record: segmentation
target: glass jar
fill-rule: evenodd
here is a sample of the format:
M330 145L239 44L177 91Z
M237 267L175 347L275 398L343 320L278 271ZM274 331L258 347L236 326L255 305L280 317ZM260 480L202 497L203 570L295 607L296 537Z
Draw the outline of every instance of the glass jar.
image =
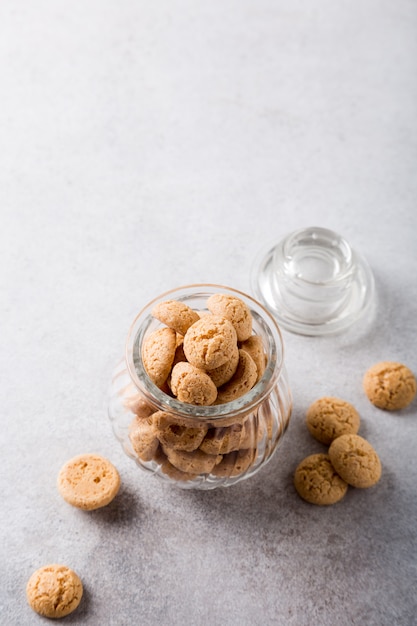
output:
M128 333L124 358L115 369L110 386L108 411L114 433L127 455L135 461L140 468L184 489L210 489L234 484L253 475L271 459L287 428L292 410L292 399L284 363L282 337L278 326L271 314L260 304L248 295L228 287L208 284L184 286L164 293L145 306L135 319ZM141 357L144 338L163 325L150 313L157 303L167 300L178 300L201 314L207 312L206 301L212 294L231 294L242 300L250 309L253 320L253 333L261 337L265 355L266 369L256 384L245 394L230 402L208 406L198 406L181 402L171 395L168 388L160 389L151 380L145 370ZM164 418L169 427L160 436L151 425L153 414L164 411ZM143 439L138 443L138 431Z

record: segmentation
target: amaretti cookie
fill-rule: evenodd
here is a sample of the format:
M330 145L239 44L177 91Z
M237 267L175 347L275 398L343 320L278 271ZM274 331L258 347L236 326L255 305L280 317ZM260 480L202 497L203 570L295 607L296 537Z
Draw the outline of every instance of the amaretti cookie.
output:
M132 444L133 449L141 460L145 462L149 462L153 459L159 444L158 434L155 425L153 415L146 418L140 418L136 417L131 424L129 430L129 438Z
M374 365L368 369L364 376L363 385L366 395L372 404L381 409L392 411L403 409L409 405L413 400L416 394L417 386L416 379L412 371L402 363L389 361L383 361Z
M333 466L328 454L320 453L310 455L300 462L295 471L294 478L294 485L296 490L300 497L310 503L318 505L329 505L334 504L342 499L345 495L349 486L346 481L342 479Z
M255 363L257 370L257 378L256 383L260 380L264 373L266 366L266 357L261 337L258 335L252 335L245 341L240 344L240 348L249 354L252 358Z
M215 385L216 387L220 387L229 381L235 373L239 362L239 350L237 344L231 349L231 355L230 359L220 366L212 370L208 370L207 373Z
M208 406L214 403L218 394L215 384L205 371L192 365L187 362L178 362L172 370L170 383L172 391L179 401L200 406Z
M136 392L132 392L132 394L125 396L124 401L124 406L134 414L140 418L145 418L150 416L155 410L148 402L146 402L140 394Z
M381 463L378 455L370 443L358 435L352 434L347 434L339 437L332 442L329 449L329 458L334 468L339 475L345 482L354 487L363 488L371 487L379 481L381 474Z
M213 295L208 298L207 305L208 309L215 315L228 319L233 325L236 331L238 341L245 341L251 336L252 330L252 316L249 307L240 299L231 295L218 293Z
M69 460L60 470L57 482L58 489L63 499L73 506L86 510L93 510L108 505L117 494L120 486L120 477L118 471L109 460L97 454L81 454Z
M252 334L252 315L248 306L239 298L226 294L214 294L207 299L208 311L195 311L182 302L173 300L168 300L158 303L152 310L152 315L165 325L146 336L142 348L142 360L146 371L153 382L165 393L182 402L199 406L207 406L229 402L248 392L263 375L266 364L266 357L261 337ZM136 413L136 407L141 410L140 403L132 399L131 410ZM231 424L227 421L219 425L225 426Z
M173 450L182 450L190 452L198 448L206 435L208 428L203 422L195 423L190 419L188 424L184 424L185 420L181 420L166 412L162 411L158 411L153 416L153 422L157 438L165 448L169 448Z
M218 477L231 477L239 475L247 471L252 464L253 464L256 457L256 449L252 448L247 449L242 449L231 452L228 454L224 455L220 462L214 466L211 473Z
M162 446L163 451L167 457L168 461L176 468L183 472L191 474L209 474L217 464L221 462L223 456L206 454L198 449L191 452L180 450L174 450L166 446Z
M245 394L255 385L257 378L257 368L251 356L243 350L239 350L239 362L235 373L229 382L218 389L217 398L214 404L220 404L233 401Z
M346 401L335 397L325 396L312 403L308 409L306 415L306 425L311 435L319 441L328 445L336 438L344 434L357 434L360 424L360 417L353 405Z
M57 564L51 564L38 569L30 576L26 589L26 593L28 602L32 609L40 615L49 618L55 619L64 617L70 614L79 606L83 593L83 586L81 581L77 574L71 569L63 565Z
M143 364L149 377L156 386L161 387L166 381L170 373L174 359L177 346L177 338L175 330L167 327L163 327L154 331L145 338L142 349L142 358Z
M166 300L155 305L152 311L152 316L159 320L168 327L173 329L178 333L184 336L189 327L198 320L200 319L198 313L182 302L174 300Z
M189 328L184 337L184 352L189 362L196 367L205 370L214 369L222 365L231 359L233 355L234 348L237 342L237 338L235 329L229 320L219 316L208 314L195 323Z
M210 428L200 446L200 449L207 454L226 454L241 449L248 449L252 447L256 444L255 437L255 431L252 420L249 418L243 423L237 423L229 427L217 428Z

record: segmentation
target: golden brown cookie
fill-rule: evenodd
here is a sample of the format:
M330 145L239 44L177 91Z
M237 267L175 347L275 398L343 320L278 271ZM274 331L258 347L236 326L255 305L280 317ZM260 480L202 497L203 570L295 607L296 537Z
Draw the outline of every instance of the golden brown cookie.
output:
M213 468L211 473L218 477L234 477L246 472L253 463L256 457L256 450L252 448L248 449L243 449L235 451L223 456L222 461Z
M152 310L152 316L154 317L170 328L174 329L179 334L184 335L190 326L198 320L200 319L199 315L183 302L171 300L158 303Z
M348 484L340 477L331 463L329 455L325 454L314 454L305 458L298 466L295 471L294 478L294 485L297 492L303 499L310 503L318 505L331 505L341 500L347 492Z
M409 405L415 397L417 388L416 379L412 371L406 366L397 362L384 361L376 364L369 368L365 374L363 381L364 390L369 400L377 407L382 409L391 411L403 409Z
M214 294L207 299L207 306L211 313L229 320L233 325L236 331L238 341L245 341L251 336L252 330L252 316L249 307L240 299L232 295L220 294Z
M210 455L205 453L198 449L190 452L179 450L174 450L162 445L163 451L172 465L183 472L191 474L206 474L211 472L214 466L218 464L222 459L222 455Z
M339 437L332 442L329 449L329 456L332 464L336 471L346 483L354 487L361 488L371 487L379 481L382 472L379 456L369 442L363 438L355 434L347 434Z
M150 416L155 410L149 403L144 400L142 395L137 392L132 390L130 393L125 396L123 401L125 408L137 416L141 418L145 418Z
M170 463L166 457L166 460L161 463L161 469L162 473L166 475L170 478L176 481L186 482L192 480L196 479L196 474L187 473L180 470Z
M146 418L140 418L136 417L132 422L129 429L129 438L132 444L132 446L139 458L145 462L151 461L154 457L159 444L159 440L157 435L157 431L155 427L153 416L152 415Z
M316 439L324 444L329 445L336 438L344 434L357 434L360 424L360 416L354 407L348 402L335 397L325 396L312 403L308 409L306 415L306 425L311 435Z
M220 366L207 372L207 373L217 388L228 382L232 377L236 371L238 365L239 359L239 352L237 344L233 347L231 358L227 362Z
M236 332L230 321L219 316L208 314L192 325L188 330L184 337L184 351L188 361L196 367L206 370L214 369L224 364L232 358L237 339Z
M120 486L120 478L117 469L105 458L97 454L81 454L68 461L61 469L58 476L57 485L60 494L70 505L86 510L93 510L107 505L115 498Z
M257 368L251 356L243 350L239 350L239 362L235 373L229 382L218 389L217 397L215 404L221 404L232 401L240 397L246 393L255 385L257 378Z
M145 338L142 349L142 356L143 364L148 375L154 384L160 387L165 383L170 373L177 345L176 333L173 329L164 327L154 331Z
M260 380L264 373L266 366L266 362L267 360L263 345L262 338L258 335L252 335L245 341L241 343L240 348L245 351L251 356L254 361L257 368L257 382Z
M27 600L32 609L40 615L49 618L61 618L73 612L79 606L83 593L83 588L81 580L75 572L69 568L65 566L57 564L51 564L40 568L35 571L29 579L26 589Z
M253 424L252 420L248 419L243 423L236 423L229 427L217 428L210 428L200 446L200 449L207 454L227 454L235 450L254 448L255 441Z
M209 406L215 402L217 395L217 388L206 372L194 366L187 362L181 362L176 364L171 373L171 380L170 382L172 391L179 401L190 404L201 406Z
M185 418L179 420L169 413L162 411L158 411L153 416L154 423L158 439L165 448L169 448L176 450L192 451L198 448L203 440L207 432L207 427L203 422L195 423L190 419L188 425L185 421Z
M172 365L172 369L177 363L182 362L186 362L187 360L184 351L183 345L183 341L178 342L177 340L177 345ZM180 335L177 335L177 339L178 337Z
M178 469L170 463L161 446L160 446L155 457L155 461L160 465L160 471L167 476L172 479L178 481L184 482L196 479L196 474L187 473L182 471Z

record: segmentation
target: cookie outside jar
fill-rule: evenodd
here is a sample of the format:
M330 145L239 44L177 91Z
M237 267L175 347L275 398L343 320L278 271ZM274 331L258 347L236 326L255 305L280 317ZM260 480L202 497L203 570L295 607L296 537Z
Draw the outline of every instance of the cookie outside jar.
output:
M284 362L282 337L278 326L271 314L260 304L248 295L228 287L208 284L196 284L175 289L160 295L142 309L133 322L127 337L125 355L114 371L109 392L108 412L114 433L126 454L135 461L140 468L167 482L186 489L210 489L232 485L255 474L272 458L288 426L292 408L292 398ZM164 325L151 314L155 306L167 300L175 300L183 303L200 314L208 313L207 301L213 294L226 294L240 299L249 307L253 320L253 334L262 338L266 359L265 371L253 387L243 395L227 403L200 406L179 401L171 392L166 383L160 388L153 383L147 373L142 360L142 345L151 333Z

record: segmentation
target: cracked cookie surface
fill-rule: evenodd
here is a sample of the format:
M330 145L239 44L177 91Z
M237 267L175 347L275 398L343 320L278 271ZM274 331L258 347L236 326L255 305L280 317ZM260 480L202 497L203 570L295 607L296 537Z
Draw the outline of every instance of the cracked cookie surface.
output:
M257 378L257 368L251 356L243 350L239 350L239 360L237 368L232 378L224 385L218 389L217 398L214 404L220 404L230 402L246 394L255 385Z
M368 369L364 376L363 383L364 390L370 402L379 408L390 411L399 410L408 406L413 400L416 394L417 388L416 378L411 370L406 366L398 362L387 361L383 361L374 365Z
M165 327L156 330L146 337L143 344L142 353L143 364L149 377L156 386L161 387L166 381L170 373L173 361L175 356L177 345L177 334L173 329Z
M378 455L370 443L358 435L353 434L349 435L343 435L334 440L330 446L329 451L329 456L332 464L336 471L349 485L359 488L367 488L376 484L379 480L382 472L381 463Z
M168 300L158 303L152 310L152 316L159 320L168 327L173 329L179 334L184 335L192 324L200 319L198 313L182 302L174 300Z
M308 409L306 415L306 425L311 435L316 439L324 444L329 445L336 438L344 434L357 434L360 424L360 417L353 405L341 399L329 396L325 396L312 403Z
M179 401L189 404L204 406L208 406L214 403L217 397L217 389L214 383L206 372L194 366L187 362L179 362L174 367L171 374L171 389Z
M26 591L27 599L29 604L34 611L43 616L49 618L60 618L70 614L77 608L81 600L83 592L83 588L81 580L75 572L66 566L57 564L51 564L37 569L31 576L27 584Z
M190 419L188 424L185 423L185 419L181 420L166 412L159 411L154 414L153 418L157 436L159 441L164 446L173 450L182 450L190 452L198 448L202 442L207 432L208 428L203 422L196 423Z
M257 378L256 382L258 382L262 377L266 368L266 357L261 337L258 335L252 335L245 341L241 343L241 349L247 352L252 358L257 368Z
M318 505L329 505L334 504L341 500L346 494L348 487L348 483L339 476L332 464L328 454L320 453L308 456L297 466L294 476L294 485L296 490L300 497L310 503Z
M231 295L225 294L214 294L207 299L207 308L214 314L229 320L233 325L236 331L238 341L245 341L251 336L252 330L252 316L249 307L240 299Z
M205 370L209 370L214 369L224 364L232 358L235 346L237 342L237 338L235 329L229 320L212 314L207 314L189 328L184 337L184 352L189 362L196 367Z
M231 356L227 362L220 366L214 369L206 371L217 388L222 386L230 380L236 371L238 365L239 359L239 352L237 344L233 346Z

